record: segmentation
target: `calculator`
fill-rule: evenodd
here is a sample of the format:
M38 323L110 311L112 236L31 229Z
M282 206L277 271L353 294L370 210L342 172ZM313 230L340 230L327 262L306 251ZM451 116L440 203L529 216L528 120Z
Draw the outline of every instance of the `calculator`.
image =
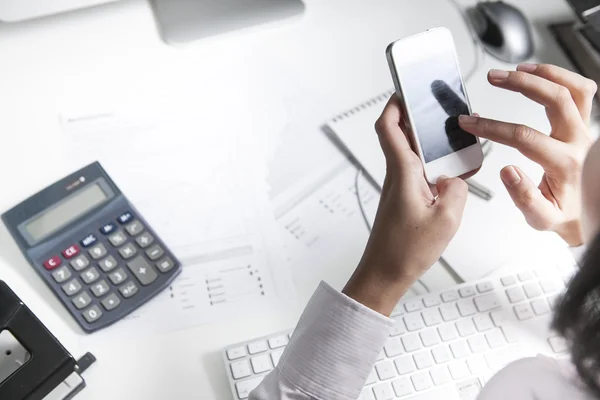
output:
M181 271L181 264L143 217L127 199L97 161L64 178L29 198L2 215L2 219L14 239L29 262L68 310L85 332L91 333L108 326L124 317L167 288Z

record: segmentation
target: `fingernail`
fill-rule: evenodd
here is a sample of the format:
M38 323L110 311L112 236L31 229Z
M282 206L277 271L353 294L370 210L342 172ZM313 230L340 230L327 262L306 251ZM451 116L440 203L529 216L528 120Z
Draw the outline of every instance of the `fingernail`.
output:
M506 185L511 188L516 186L517 185L521 182L521 178L519 174L517 172L514 167L510 166L505 168L501 171L501 178Z
M508 72L503 70L491 69L489 72L489 78L493 80L504 80L508 78L509 74Z
M460 115L459 118L459 123L462 125L473 125L477 122L478 118L478 117L471 115Z
M522 63L517 66L517 71L521 71L530 73L535 71L537 69L537 65L536 64L526 63Z

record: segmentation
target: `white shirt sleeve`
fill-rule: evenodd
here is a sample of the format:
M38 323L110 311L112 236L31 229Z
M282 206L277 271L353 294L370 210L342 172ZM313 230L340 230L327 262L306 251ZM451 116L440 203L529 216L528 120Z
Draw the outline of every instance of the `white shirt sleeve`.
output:
M388 337L393 321L359 303L339 292L322 282L309 302L278 365L249 396L251 400L356 400L360 393Z

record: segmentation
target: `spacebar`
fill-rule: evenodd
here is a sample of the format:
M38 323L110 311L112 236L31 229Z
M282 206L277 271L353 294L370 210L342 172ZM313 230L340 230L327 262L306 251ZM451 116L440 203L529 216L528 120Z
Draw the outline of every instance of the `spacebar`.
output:
M422 394L419 394L407 397L405 400L451 400L476 399L482 387L480 381L476 378L471 378L455 384L445 385L426 392Z

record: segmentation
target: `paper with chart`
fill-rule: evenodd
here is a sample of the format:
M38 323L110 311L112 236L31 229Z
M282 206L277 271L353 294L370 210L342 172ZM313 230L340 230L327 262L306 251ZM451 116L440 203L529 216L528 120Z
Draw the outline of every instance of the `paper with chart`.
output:
M221 116L166 109L135 109L62 116L65 145L65 169L75 169L97 159L131 202L135 205L184 265L183 273L169 289L122 321L100 333L106 336L144 332L179 329L249 312L260 312L283 305L294 300L292 283L284 261L265 181L266 171L262 155L253 136L247 133L249 120L239 116L244 125L238 127L235 122L219 132L209 131L206 126L218 126L213 120Z

